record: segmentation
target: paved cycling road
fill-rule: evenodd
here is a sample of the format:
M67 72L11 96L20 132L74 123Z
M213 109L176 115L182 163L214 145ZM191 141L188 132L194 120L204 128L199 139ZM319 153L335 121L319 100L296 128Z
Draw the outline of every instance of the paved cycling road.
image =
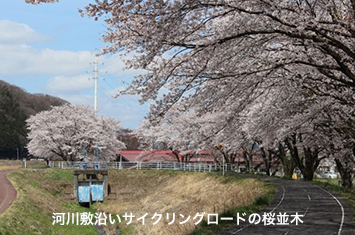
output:
M17 194L17 192L11 183L7 178L6 175L9 173L14 172L14 170L6 170L4 171L0 171L0 215L7 209L16 198Z
M276 215L280 214L295 215L297 213L304 216L301 219L304 223L285 225L269 225L265 226L263 222L257 225L252 225L247 221L248 217L246 217L246 222L236 225L224 230L218 234L225 235L229 235L233 234L240 235L250 234L271 235L279 234L288 235L332 234L345 235L355 234L355 224L352 220L353 213L349 204L345 199L318 186L302 181L298 181L284 180L272 178L267 178L266 181L271 181L276 185L277 189L276 195L269 206L259 213L262 217L265 211L275 213L275 223L277 223ZM294 218L289 217L288 223ZM233 221L236 222L236 217Z

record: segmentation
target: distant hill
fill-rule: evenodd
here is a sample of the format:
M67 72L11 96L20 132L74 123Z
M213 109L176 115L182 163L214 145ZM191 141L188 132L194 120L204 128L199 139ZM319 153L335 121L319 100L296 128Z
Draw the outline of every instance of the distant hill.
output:
M20 108L24 111L26 115L32 115L44 110L48 110L52 106L59 106L69 102L57 97L52 96L44 94L32 94L19 87L10 84L4 81L0 80L0 96L3 95L3 91L6 90L10 93L13 99L19 104Z
M50 109L51 106L59 106L69 102L56 97L43 94L30 94L23 89L0 80L0 158L16 158L18 153L21 158L27 156L27 152L25 148L28 142L27 137L26 122L25 122L28 117L42 111Z

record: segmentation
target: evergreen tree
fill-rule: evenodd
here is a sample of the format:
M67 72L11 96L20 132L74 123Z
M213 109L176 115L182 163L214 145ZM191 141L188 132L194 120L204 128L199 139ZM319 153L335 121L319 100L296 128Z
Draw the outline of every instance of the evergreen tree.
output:
M0 94L0 158L13 158L17 156L17 148L19 151L23 151L27 143L26 135L27 135L25 127L26 123L26 116L24 112L20 108L18 101L14 99L10 92L8 88L3 87L2 92Z

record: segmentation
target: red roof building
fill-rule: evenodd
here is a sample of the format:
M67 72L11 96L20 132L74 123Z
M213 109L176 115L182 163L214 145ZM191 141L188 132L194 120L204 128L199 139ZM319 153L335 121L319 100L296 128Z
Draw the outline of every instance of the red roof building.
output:
M157 161L177 161L176 157L171 150L155 150L151 151L135 150L123 150L122 153L122 161L132 162L136 162ZM122 151L119 151L115 154L117 155L117 159L119 160L121 152Z

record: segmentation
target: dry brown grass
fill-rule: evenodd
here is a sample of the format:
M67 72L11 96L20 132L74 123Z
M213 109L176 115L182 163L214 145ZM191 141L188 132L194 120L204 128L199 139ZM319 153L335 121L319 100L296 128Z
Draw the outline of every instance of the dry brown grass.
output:
M108 213L121 215L132 212L136 216L133 221L134 226L127 227L124 220L119 224L122 234L186 234L194 229L194 222L192 219L197 213L206 212L205 219L207 214L216 213L220 214L230 209L250 204L256 198L260 196L264 193L261 182L250 179L243 179L237 180L229 178L224 178L202 173L196 174L191 174L182 172L166 173L155 171L111 171L109 177L111 187L116 196L114 200L109 200L105 203L96 205L96 209ZM151 219L155 212L162 215L161 221L153 225L154 220ZM192 217L187 224L180 225L179 222L183 221L179 214ZM167 212L172 219L172 213L175 213L175 222L171 225L167 225L171 220L166 220ZM142 225L137 219L146 213L148 213L145 219L145 225ZM110 230L106 227L106 234L114 234L114 229Z
M23 167L23 162L20 160L0 160L0 171L3 170L10 170L17 169Z

